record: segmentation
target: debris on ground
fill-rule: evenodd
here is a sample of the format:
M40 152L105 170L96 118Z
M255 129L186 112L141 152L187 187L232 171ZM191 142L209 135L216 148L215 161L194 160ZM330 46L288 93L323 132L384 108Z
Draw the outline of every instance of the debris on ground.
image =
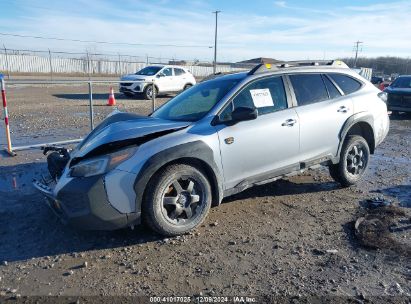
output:
M396 206L389 202L383 199L366 200L369 204L370 208L364 216L358 218L355 223L355 234L357 238L364 246L372 248L389 250L407 256L411 256L411 242L407 241L407 237L401 236L397 234L411 229L411 219L409 210Z

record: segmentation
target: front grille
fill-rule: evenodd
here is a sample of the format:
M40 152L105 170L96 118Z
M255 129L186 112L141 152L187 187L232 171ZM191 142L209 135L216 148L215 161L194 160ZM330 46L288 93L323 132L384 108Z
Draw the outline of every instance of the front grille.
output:
M403 104L403 96L395 94L389 93L388 96L388 105L395 106L402 106Z
M121 86L130 86L134 83L130 83L126 82L128 83L120 83Z

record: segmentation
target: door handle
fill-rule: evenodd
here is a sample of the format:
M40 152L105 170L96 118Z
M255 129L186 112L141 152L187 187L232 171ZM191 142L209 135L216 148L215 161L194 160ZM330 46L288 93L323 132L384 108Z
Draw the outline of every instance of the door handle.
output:
M282 122L282 126L286 126L290 127L297 123L297 120L293 119L287 119L283 124Z
M342 106L336 111L342 113L347 113L349 110L350 109L345 106Z

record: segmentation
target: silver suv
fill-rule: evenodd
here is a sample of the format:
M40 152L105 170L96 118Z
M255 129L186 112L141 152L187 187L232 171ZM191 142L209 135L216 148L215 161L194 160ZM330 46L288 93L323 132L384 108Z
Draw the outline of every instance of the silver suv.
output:
M260 65L249 72L221 76L198 84L176 96L148 117L127 113L120 113L110 116L94 130L70 153L61 148L46 148L58 150L48 155L48 165L52 178L46 182L34 182L35 186L48 197L49 204L63 220L87 229L115 229L139 224L142 220L159 233L172 236L188 232L203 222L211 206L218 206L223 198L255 186L297 173L318 164L328 166L331 176L344 187L354 184L365 174L371 155L386 136L389 128L389 121L385 101L386 95L341 62L294 62L276 65Z

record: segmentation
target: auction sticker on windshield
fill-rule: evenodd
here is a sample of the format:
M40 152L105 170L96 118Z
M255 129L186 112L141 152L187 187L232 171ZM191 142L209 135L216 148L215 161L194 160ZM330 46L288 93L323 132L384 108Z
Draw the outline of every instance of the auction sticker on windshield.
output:
M263 107L267 107L275 105L273 100L269 89L254 89L249 91L252 97L254 105L258 108Z

